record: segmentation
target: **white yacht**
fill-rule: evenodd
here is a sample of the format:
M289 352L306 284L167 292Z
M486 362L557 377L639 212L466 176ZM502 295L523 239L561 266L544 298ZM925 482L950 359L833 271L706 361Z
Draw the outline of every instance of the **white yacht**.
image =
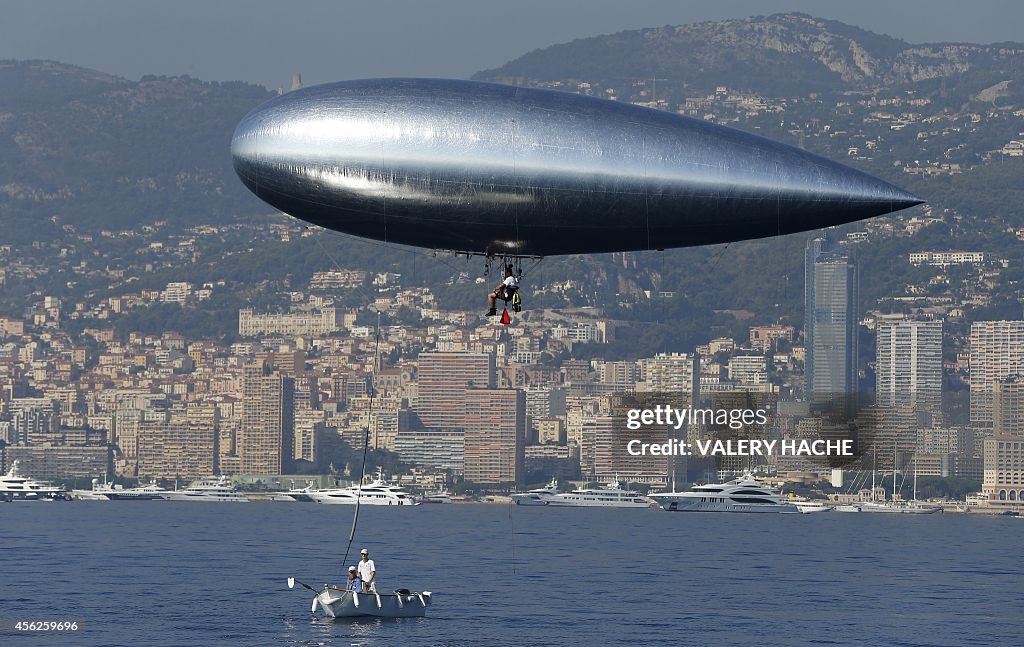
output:
M163 491L162 496L168 500L173 501L229 502L248 502L247 498L232 486L227 478L223 476L218 479L200 481L183 490Z
M97 479L93 479L91 489L71 489L72 498L77 501L109 501L111 500L102 493L110 486L105 483L100 485Z
M451 504L453 503L450 492L444 489L434 492L424 493L422 497L421 496L418 503L425 504Z
M811 499L806 497L790 494L786 501L796 506L800 513L806 514L813 513L834 511L835 506L826 500L818 499Z
M808 501L791 500L790 502L798 508L799 512L805 514L823 512L829 512L835 510L834 506L820 500L806 500Z
M307 486L302 488L293 488L284 493L280 493L271 499L277 501L286 501L288 500L308 503L313 502L312 493L316 492L317 488L311 486Z
M547 505L551 499L559 494L557 487L557 479L553 477L549 484L543 488L532 489L524 493L513 494L511 498L517 505L532 506L540 506Z
M93 479L91 490L71 490L75 500L98 500L109 501L113 500L128 501L140 501L163 500L168 492L155 484L149 484L145 486L130 488L125 488L121 485L104 483L100 484L98 479Z
M312 502L313 500L310 495L317 490L313 481L308 481L306 485L301 488L293 487L286 491L282 492L275 492L270 494L268 498L271 501L294 502Z
M557 493L549 497L546 505L554 507L606 507L629 508L650 508L650 500L634 491L623 490L618 482L613 482L598 488L580 489L565 493Z
M42 481L37 481L19 473L19 461L15 460L6 475L0 477L0 500L8 501L21 500L52 500L68 498L68 493L61 487Z
M777 489L765 486L756 481L751 474L747 474L722 484L699 485L686 492L669 492L650 495L665 511L716 512L781 513L800 513L799 507L787 501Z
M376 478L368 485L325 489L309 492L308 496L317 504L349 504L354 505L358 502L362 505L416 505L417 502L413 496L400 488L386 483L382 478L382 472L378 470Z
M849 507L856 507L856 512L867 513L885 513L908 514L931 514L940 512L941 508L934 506L929 506L920 504L914 501L866 501L853 504ZM845 511L854 511L852 510L842 510Z

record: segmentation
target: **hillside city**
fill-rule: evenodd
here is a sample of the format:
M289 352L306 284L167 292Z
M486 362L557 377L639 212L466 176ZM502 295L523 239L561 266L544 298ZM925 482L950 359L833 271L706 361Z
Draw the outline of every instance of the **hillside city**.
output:
M587 273L524 283L524 311L507 326L482 316L486 293L499 279L476 264L456 266L425 254L418 262L424 276L380 266L370 253L334 257L329 233L279 214L239 214L233 223L181 227L140 214L138 227L92 231L65 215L50 218L61 238L0 246L0 468L19 460L23 470L41 479L193 480L220 474L271 489L318 479L352 479L365 441L393 477L429 488L446 485L488 493L523 488L549 479L634 482L656 488L758 467L790 482L820 483L839 467L972 482L970 504L999 510L1024 498L1024 316L1021 309L1024 226L998 214L982 216L942 199L937 204L800 238L803 276L786 277L802 285L802 308L757 312L740 299L719 312L733 321L726 336L710 332L691 347L622 357L624 332L644 325L620 315L645 303L670 302L687 287L667 285L652 274L651 252L607 255L600 261L626 277L613 304L587 298ZM952 110L910 90L839 97L768 97L723 86L689 96L678 86L652 78L612 84L597 79L536 82L532 85L602 96L760 132L868 168L881 168L927 197L927 181L989 168L1012 175L1024 153L1024 109L997 105L1008 88L998 83L978 93L992 108ZM836 423L820 415L819 400L842 401L843 424L855 426L859 459L844 465L773 456L756 466L728 458L683 460L626 454L620 415L629 402L663 395L684 406L769 407L769 424L742 430L741 437L820 438ZM883 283L869 250L880 244L901 250L889 263L901 274ZM729 430L697 423L681 431L689 439L720 437ZM310 257L299 271L274 276L274 258ZM868 281L887 290L862 298Z

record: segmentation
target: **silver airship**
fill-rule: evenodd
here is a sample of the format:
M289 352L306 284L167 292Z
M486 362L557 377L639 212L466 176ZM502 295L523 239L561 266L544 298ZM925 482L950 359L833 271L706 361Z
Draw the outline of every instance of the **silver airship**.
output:
M310 223L362 237L436 249L508 256L538 256L672 248L766 237L826 227L888 213L922 203L919 198L874 177L813 154L742 131L662 111L577 94L470 81L409 78L357 80L310 87L279 96L254 109L236 126L231 147L235 171L248 188L272 206Z

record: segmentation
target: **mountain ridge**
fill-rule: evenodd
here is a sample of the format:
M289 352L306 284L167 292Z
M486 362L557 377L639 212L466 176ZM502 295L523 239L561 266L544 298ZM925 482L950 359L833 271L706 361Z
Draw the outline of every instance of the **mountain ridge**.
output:
M88 228L120 228L132 225L144 213L147 221L191 216L193 210L221 221L240 208L255 209L259 203L235 180L228 148L233 125L251 108L272 95L266 89L238 82L206 82L188 77L147 77L133 81L81 67L45 60L17 61L0 61L0 214L23 220L58 215Z
M597 52L604 36L556 46L522 56L540 59L584 45L585 51L563 57L570 75L606 59L618 66L589 78L619 92L617 99L668 109L738 127L838 159L929 198L934 219L911 238L906 232L910 215L902 214L850 226L871 231L871 241L858 245L865 266L861 292L865 307L910 289L935 295L947 290L923 269L908 269L908 251L978 248L1001 259L1018 259L1021 158L993 152L1018 137L1024 112L1024 73L1017 47L950 45L921 47L831 21L788 14L778 18L629 31L616 35L615 47ZM313 270L330 268L319 236L251 242L252 230L263 228L272 209L252 196L234 176L229 153L230 134L245 113L273 94L268 89L239 82L206 82L188 77L145 76L137 82L53 61L0 62L0 221L5 227L3 243L29 262L48 266L11 271L0 297L21 313L36 293L79 299L85 290L134 290L100 267L123 273L128 266L156 287L184 277L197 283L223 279L272 291L304 286ZM640 322L615 351L624 356L636 350L684 350L709 335L743 336L745 323L728 314L738 308L756 313L760 321L800 324L803 246L810 233L720 246L641 253L633 257L640 267L602 255L548 259L529 278L537 286L574 283L589 290L532 295L529 308L599 306L612 318ZM475 267L451 268L441 261L415 264L430 253L415 254L340 235L330 235L331 256L360 269L397 272L433 288L443 308L477 308L481 294L466 285ZM210 236L188 264L160 266L150 244L177 246L184 228L232 222L246 224L219 242ZM1024 275L1015 260L1006 267L982 267L985 273L1001 272L997 305L1020 293ZM664 52L676 69L693 71L666 81L649 67ZM791 93L777 100L733 91L744 83L767 85L766 93ZM545 70L548 87L591 92L555 73ZM672 59L681 33L697 45L689 60ZM772 47L744 49L742 35L750 32ZM901 86L884 80L896 72L918 79ZM544 85L542 78L516 77L513 82ZM235 315L228 309L218 314L224 322ZM983 316L1005 316L1008 307ZM634 58L630 43L642 44ZM658 86L647 85L648 71Z
M770 96L794 92L849 91L884 84L912 83L950 76L973 69L996 69L1003 67L1024 71L1024 43L973 44L969 43L935 43L915 44L833 20L817 18L803 13L789 13L625 31L592 37L535 50L497 68L476 73L475 79L521 83L525 80L549 81L561 78L581 79L613 76L645 66L647 76L664 78L697 87L712 87L720 83Z

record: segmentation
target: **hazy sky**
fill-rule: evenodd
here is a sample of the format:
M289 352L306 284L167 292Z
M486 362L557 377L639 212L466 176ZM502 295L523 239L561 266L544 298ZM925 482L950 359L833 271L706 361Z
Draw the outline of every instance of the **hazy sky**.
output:
M530 50L578 38L638 28L795 11L838 20L915 43L945 41L977 42L1024 41L1024 3L1020 0L520 0L296 0L289 2L274 0L5 0L0 6L0 59L45 58L92 68L134 79L148 73L170 75L187 74L206 80L244 80L272 87L288 84L293 71L300 71L306 84L375 76L418 76L467 77L477 70L495 67Z

